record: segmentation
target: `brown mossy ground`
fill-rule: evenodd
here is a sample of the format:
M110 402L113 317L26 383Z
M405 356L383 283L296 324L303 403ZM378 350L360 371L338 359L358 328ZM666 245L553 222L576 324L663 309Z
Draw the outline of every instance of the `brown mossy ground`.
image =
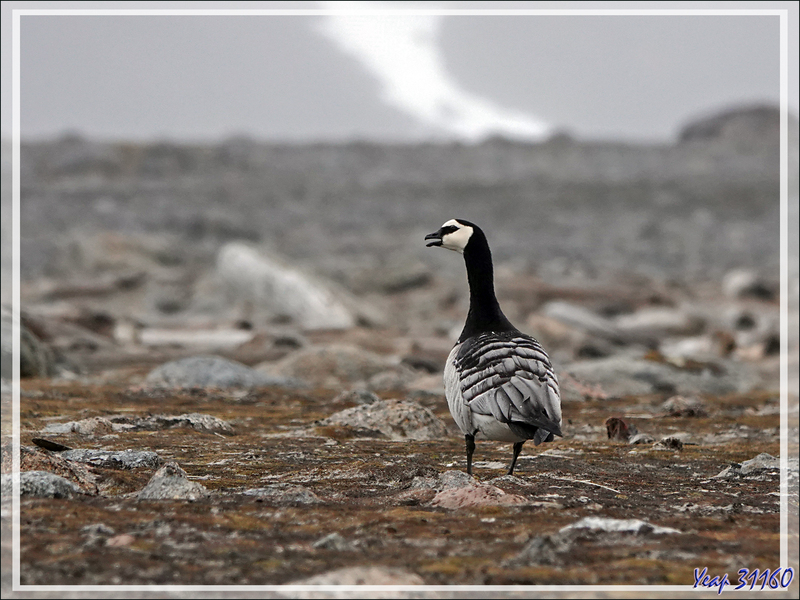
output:
M664 395L564 404L565 438L542 446L525 445L514 477L492 482L507 493L526 497L527 505L482 506L452 510L431 506L434 490L410 486L414 480L465 468L463 441L451 423L443 397L429 396L421 400L453 429L445 440L399 442L342 427L319 427L316 422L349 405L331 402L337 390L266 389L245 394L207 391L150 392L123 385L54 384L44 380L24 381L21 405L22 445L32 445L32 438L43 437L77 448L154 450L165 460L173 460L215 494L201 501L138 501L135 497L154 471L92 468L101 483L101 494L68 500L23 499L21 505L21 579L23 584L281 584L341 567L367 565L400 567L418 574L429 584L693 584L695 567L734 578L739 568L775 569L779 564L780 501L778 475L764 474L746 478L715 478L724 468L764 453L779 455L779 418L775 393L704 399L708 417L669 417L658 411ZM579 539L564 563L505 566L536 536L550 534L586 516L637 519L679 530L681 534ZM89 438L75 434L50 436L40 434L48 423L124 413L137 416L203 412L231 422L235 433L228 436L185 428L121 432ZM657 439L681 433L685 443L680 451L608 441L603 423L609 416L620 416ZM512 452L509 444L478 441L476 478L483 483L504 475ZM319 503L289 504L273 498L241 495L242 490L276 484L300 485L317 495ZM314 545L334 531L342 537L338 544ZM714 442L714 436L733 432L737 436Z

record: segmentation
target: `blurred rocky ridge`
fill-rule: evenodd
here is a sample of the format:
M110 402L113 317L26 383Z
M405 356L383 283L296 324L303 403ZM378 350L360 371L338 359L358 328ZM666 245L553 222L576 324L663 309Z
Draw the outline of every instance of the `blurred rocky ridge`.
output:
M777 386L779 239L779 152L777 110L759 107L722 113L687 125L676 144L647 146L616 143L580 143L562 135L536 146L495 139L479 145L270 145L239 138L215 145L97 143L74 136L21 146L23 323L33 339L44 340L55 358L40 374L90 372L134 362L155 363L194 354L215 353L277 375L281 368L303 375L290 364L317 364L301 353L327 352L329 373L309 373L309 385L363 385L377 390L403 386L438 392L441 367L466 314L467 296L463 265L456 255L424 248L422 236L453 216L472 219L486 230L496 259L498 294L511 321L541 339L567 374L574 364L580 368L564 380L565 393L576 399L595 394L702 391L719 393ZM354 347L381 367L350 378L338 375L335 366L352 360ZM790 201L793 223L797 218L797 135L790 136ZM797 263L790 282L796 324ZM4 218L4 271L7 267L8 220ZM4 176L3 203L8 207L8 177ZM10 166L4 145L3 169Z

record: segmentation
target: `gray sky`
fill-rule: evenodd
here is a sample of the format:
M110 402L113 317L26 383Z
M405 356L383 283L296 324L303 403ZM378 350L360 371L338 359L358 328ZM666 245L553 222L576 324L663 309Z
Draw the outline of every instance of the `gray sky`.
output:
M346 20L336 24L318 16L198 17L34 16L21 19L21 108L23 137L52 137L69 130L94 137L118 139L216 139L239 134L262 139L314 140L351 138L408 139L476 136L526 130L534 138L539 122L549 131L565 130L580 138L670 139L687 120L741 103L779 102L779 18L752 16L515 16L451 16L435 22L409 23L407 39L394 39L385 25L350 28ZM512 3L448 2L446 8L637 8L790 8L790 110L797 114L797 2ZM10 8L190 8L195 2L3 2L3 53L2 135L10 135ZM307 8L312 3L202 2L200 8ZM384 45L384 56L364 55ZM409 40L421 41L419 46L401 46Z

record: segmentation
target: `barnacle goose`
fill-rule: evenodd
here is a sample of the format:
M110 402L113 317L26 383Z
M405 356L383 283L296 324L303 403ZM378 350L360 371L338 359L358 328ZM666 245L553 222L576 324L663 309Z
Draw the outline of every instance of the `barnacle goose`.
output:
M507 474L512 474L519 454L525 441L532 438L536 445L554 440L554 435L561 436L561 406L558 382L547 354L538 341L516 329L502 313L494 291L492 257L485 234L477 225L462 219L448 220L438 231L425 236L427 247L438 246L462 253L466 264L470 295L470 306L464 327L447 360L444 375L445 392L451 414L465 436L468 474L472 475L472 458L475 447L475 436L479 434L488 439L513 442L513 457Z

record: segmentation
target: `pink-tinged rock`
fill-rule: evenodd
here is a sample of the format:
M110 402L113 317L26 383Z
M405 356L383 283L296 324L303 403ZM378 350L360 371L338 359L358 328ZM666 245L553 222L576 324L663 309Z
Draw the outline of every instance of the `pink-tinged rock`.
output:
M509 494L494 486L481 484L451 489L446 489L438 492L431 503L431 506L452 509L471 507L503 505L519 505L527 503L526 499L520 495Z
M129 534L122 534L109 538L106 542L106 546L113 547L122 547L127 546L134 542L135 538Z

